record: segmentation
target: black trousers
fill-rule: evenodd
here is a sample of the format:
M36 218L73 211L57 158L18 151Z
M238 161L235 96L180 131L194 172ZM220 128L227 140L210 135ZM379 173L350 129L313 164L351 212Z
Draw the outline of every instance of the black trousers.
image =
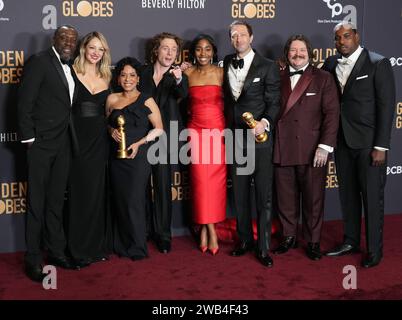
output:
M156 241L171 241L172 204L172 194L171 189L172 185L171 180L171 168L170 164L157 164L152 166L152 174L154 195L154 199L152 211L152 218L153 235Z
M66 243L63 226L63 216L64 196L68 178L71 155L70 139L67 132L56 141L52 140L44 141L35 141L31 147L27 150L28 170L28 190L26 224L26 244L27 250L25 256L25 262L32 264L38 264L42 263L41 243L44 242L46 248L51 255L58 256L64 256L65 253Z
M239 175L237 169L244 167L244 165L239 165L235 159L230 171L232 180L234 196L234 203L237 220L237 230L240 240L244 242L248 242L253 241L251 201L255 201L257 214L257 238L258 249L261 254L267 254L270 247L272 215L272 194L273 176L272 153L272 142L268 142L266 148L255 148L255 169L252 173L245 175ZM255 191L255 199L251 199L250 190L251 179L254 179Z
M339 189L340 200L343 213L344 231L344 242L356 246L360 246L361 225L362 205L364 209L367 249L368 253L377 254L382 253L383 243L384 198L384 189L386 181L386 164L379 167L372 166L371 153L372 149L352 149L347 146L343 137L340 137L338 143L335 155Z

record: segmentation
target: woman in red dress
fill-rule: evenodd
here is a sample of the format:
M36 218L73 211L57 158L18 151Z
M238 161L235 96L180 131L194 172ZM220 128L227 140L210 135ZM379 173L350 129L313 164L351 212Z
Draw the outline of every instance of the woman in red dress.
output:
M190 116L188 127L191 131L190 136L191 155L190 180L192 198L193 218L194 223L201 225L199 249L204 253L208 250L214 255L219 251L218 240L214 224L226 219L226 177L225 148L223 138L223 132L225 124L222 90L223 76L223 69L213 64L217 59L217 49L213 39L209 35L201 34L194 39L190 48L190 58L194 65L184 71L189 81L189 110Z

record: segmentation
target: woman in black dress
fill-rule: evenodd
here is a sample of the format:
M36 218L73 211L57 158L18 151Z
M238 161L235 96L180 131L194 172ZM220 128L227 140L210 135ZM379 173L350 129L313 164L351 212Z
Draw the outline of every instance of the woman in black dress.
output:
M76 90L76 97L72 107L73 121L77 137L79 150L75 155L72 162L69 187L68 248L74 260L79 267L85 267L93 262L106 260L106 194L105 190L106 174L106 167L108 156L108 143L107 128L104 111L106 99L109 93L109 84L111 77L110 67L111 61L109 48L105 38L100 32L91 32L82 39L79 50L79 54L75 60L73 65Z
M110 169L112 200L112 211L115 219L114 238L114 248L117 255L128 257L134 260L140 260L148 256L146 241L146 194L147 186L151 172L151 166L147 159L147 143L163 133L163 127L160 112L153 98L138 91L139 73L140 63L132 58L124 58L118 62L115 70L118 84L122 92L114 93L109 96L106 103L106 112L109 117L109 123L113 128L109 131L114 141L114 146L111 157ZM118 144L121 140L121 136L117 128L117 118L120 114L124 117L128 159L116 159Z

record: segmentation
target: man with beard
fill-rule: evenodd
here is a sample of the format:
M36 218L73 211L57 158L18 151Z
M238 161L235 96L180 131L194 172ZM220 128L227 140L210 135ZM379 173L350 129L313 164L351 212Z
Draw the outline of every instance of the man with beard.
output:
M63 229L63 205L70 161L73 132L71 124L71 105L73 100L75 85L69 64L76 48L78 34L75 28L71 26L65 25L58 28L54 34L52 47L31 57L24 69L24 73L19 92L18 108L19 130L21 141L27 145L28 178L28 187L26 233L25 273L31 280L41 282L45 276L42 272L42 259L41 246L42 240L48 252L47 263L67 269L76 268L65 255L66 241Z
M341 113L337 147L335 155L339 187L339 191L344 223L344 236L343 243L326 254L330 256L338 256L358 252L360 245L362 204L363 204L366 230L366 245L367 253L362 262L363 267L368 268L379 264L382 258L383 250L384 190L386 180L387 152L390 147L391 132L395 107L395 84L393 72L389 59L360 46L360 37L354 24L344 21L335 26L334 31L335 46L339 54L330 57L325 61L323 69L331 72L337 83L340 94Z
M321 260L320 239L324 210L325 187L327 167L328 154L333 152L335 146L339 120L339 104L336 84L330 73L316 68L310 64L313 58L313 51L309 40L303 35L293 35L287 41L283 52L288 66L281 72L281 110L275 133L274 156L273 161L276 165L274 170L278 204L279 217L282 224L284 238L278 247L274 250L274 254L282 254L297 246L297 230L301 210L303 236L307 243L306 253L308 258L315 260Z

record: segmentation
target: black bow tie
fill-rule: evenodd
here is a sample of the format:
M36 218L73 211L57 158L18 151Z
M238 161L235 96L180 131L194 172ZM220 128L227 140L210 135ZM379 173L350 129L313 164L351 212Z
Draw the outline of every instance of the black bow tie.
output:
M244 59L239 59L233 58L232 60L232 64L235 69L242 69L244 65Z
M290 77L292 77L294 75L298 75L296 74L302 75L303 74L303 70L301 69L302 70L298 70L293 72L289 72Z
M72 66L71 65L71 61L69 60L64 59L60 58L61 63L64 65Z

